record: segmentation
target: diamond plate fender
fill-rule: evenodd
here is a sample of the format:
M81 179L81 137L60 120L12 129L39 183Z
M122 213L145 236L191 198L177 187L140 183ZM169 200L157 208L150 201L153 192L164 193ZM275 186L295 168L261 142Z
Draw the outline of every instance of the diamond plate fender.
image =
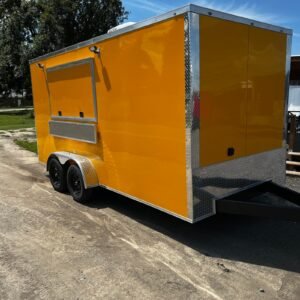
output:
M83 177L84 185L85 189L92 188L100 185L99 184L97 173L95 168L92 162L88 157L68 152L54 152L49 156L47 164L47 172L48 170L48 163L50 159L50 158L54 157L58 159L61 164L64 165L67 163L73 163L77 164L81 171Z

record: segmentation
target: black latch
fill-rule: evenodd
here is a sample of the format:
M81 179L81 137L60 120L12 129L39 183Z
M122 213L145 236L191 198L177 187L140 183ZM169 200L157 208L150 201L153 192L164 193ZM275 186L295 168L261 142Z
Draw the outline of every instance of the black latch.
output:
M229 156L233 156L234 155L235 149L232 147L231 147L227 149L227 155Z

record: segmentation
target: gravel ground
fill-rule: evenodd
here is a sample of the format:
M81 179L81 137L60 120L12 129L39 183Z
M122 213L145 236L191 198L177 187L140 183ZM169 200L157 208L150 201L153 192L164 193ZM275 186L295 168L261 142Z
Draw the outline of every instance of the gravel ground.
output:
M300 193L300 177L294 176L287 176L286 179L286 185L290 188L295 190Z
M44 166L39 164L34 154L20 149L11 141L16 136L12 133L0 136L0 294L2 299L207 299L300 299L300 223L243 217L219 216L191 225L148 207L110 192L99 190L92 202L87 206L75 203L70 196L54 192L44 171ZM288 184L300 191L300 180L296 178L288 178Z
M35 129L33 128L24 128L26 129L10 130L0 130L0 138L2 137L6 138L15 139L26 139L30 141L34 141L36 140L36 136ZM3 141L4 143L4 140Z

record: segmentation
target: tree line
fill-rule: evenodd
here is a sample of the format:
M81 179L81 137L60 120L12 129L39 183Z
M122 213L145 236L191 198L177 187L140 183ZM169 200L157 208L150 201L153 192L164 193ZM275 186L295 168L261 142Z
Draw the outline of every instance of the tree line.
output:
M31 99L31 85L29 67L29 60L36 57L93 37L106 33L108 29L121 23L128 17L128 13L122 4L122 0L0 0L0 97L11 97L11 95L24 94L27 99Z

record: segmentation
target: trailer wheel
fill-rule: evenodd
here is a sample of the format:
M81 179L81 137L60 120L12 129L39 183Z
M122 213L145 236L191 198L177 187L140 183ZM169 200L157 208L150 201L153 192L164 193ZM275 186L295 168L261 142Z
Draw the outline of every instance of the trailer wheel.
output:
M63 167L57 159L53 157L53 158L50 159L48 163L48 169L49 173L50 181L54 189L55 190L59 192L63 192L67 191L66 175Z
M67 175L67 186L70 193L74 200L80 203L84 203L88 201L91 198L92 194L92 190L90 189L85 189L84 186L83 178L80 170L78 166L74 164L73 164L68 168Z

